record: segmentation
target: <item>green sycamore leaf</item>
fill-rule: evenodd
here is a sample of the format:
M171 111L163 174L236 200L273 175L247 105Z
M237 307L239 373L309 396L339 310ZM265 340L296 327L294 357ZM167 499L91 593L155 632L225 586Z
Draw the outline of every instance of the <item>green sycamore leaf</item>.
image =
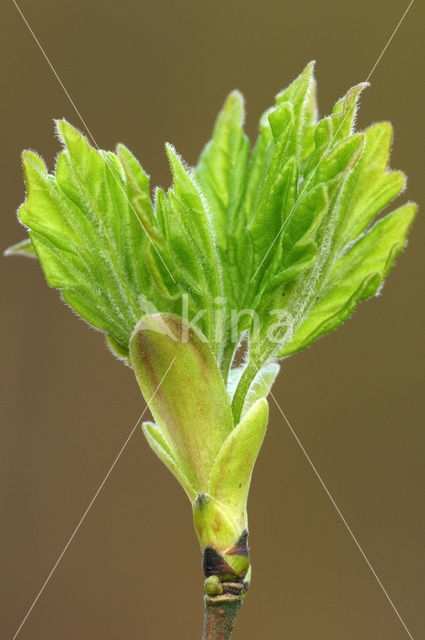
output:
M249 223L248 229L255 252L258 256L262 256L266 251L275 238L284 220L286 199L293 193L297 179L297 167L295 159L285 153L293 126L293 111L285 102L279 110L283 112L281 116L280 132L277 138L271 144L270 160L267 164L267 171L257 195Z
M358 107L358 103L361 93L368 85L368 83L363 82L349 89L349 90L344 97L338 100L334 107L330 118L332 125L332 146L336 144L345 138L350 136L353 132L354 121Z
M347 244L359 236L378 213L383 209L403 190L405 183L405 175L399 171L389 171L388 166L392 137L392 128L390 123L383 122L371 126L365 132L365 146L364 151L353 171L346 188L346 205L347 213L341 223L341 245Z
M376 294L380 289L385 277L393 265L396 257L404 247L408 231L413 221L416 211L415 205L408 204L380 220L335 262L327 277L316 291L316 298L304 320L290 342L278 355L284 356L304 348L310 344L318 337L336 328L351 314L358 302Z
M212 139L205 147L200 157L195 174L207 201L210 209L214 212L213 221L218 246L225 251L228 244L228 235L238 228L238 221L237 217L240 209L249 157L249 142L243 129L244 117L244 104L243 97L237 90L229 95L217 120Z
M12 255L21 255L31 257L36 257L36 254L30 239L28 238L15 244L10 247L4 252L5 256Z
M312 61L306 67L296 80L285 90L279 93L276 98L276 103L278 106L285 103L292 105L294 113L294 128L289 151L297 156L298 161L302 164L306 157L311 153L313 146L313 137L317 115L316 86L314 75L313 76L315 63Z
M252 258L251 244L246 229L245 212L241 209L247 181L247 170L250 148L249 142L243 130L244 114L243 96L237 91L233 91L228 97L217 119L211 141L204 148L195 171L196 178L205 197L210 214L216 242L218 258L223 267L221 271L225 296L232 307L237 307L241 298L241 292L245 287L246 265Z
M111 335L124 350L129 347L126 333L131 331L141 312L137 299L138 288L137 283L138 272L143 271L142 257L143 231L139 223L131 240L125 247L125 238L119 230L125 218L129 219L128 204L123 194L123 179L110 171L105 156L91 147L85 138L63 120L58 123L58 131L66 147L58 158L55 176L49 175L43 162L37 155L30 152L23 153L23 163L27 187L27 199L19 211L20 220L29 228L31 241L49 284L60 289L65 300L91 324ZM119 206L120 218L115 214Z

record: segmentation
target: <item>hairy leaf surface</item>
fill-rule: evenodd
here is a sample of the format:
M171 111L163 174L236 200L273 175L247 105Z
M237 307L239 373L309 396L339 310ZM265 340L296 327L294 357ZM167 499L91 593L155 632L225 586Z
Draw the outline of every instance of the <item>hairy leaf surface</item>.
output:
M177 315L193 322L206 337L225 383L230 372L233 354L245 331L249 332L249 357L259 370L272 359L300 350L344 321L360 301L378 292L396 256L404 246L416 206L407 205L373 223L405 187L404 173L388 169L393 128L386 121L356 132L355 117L366 82L352 87L335 105L331 114L319 120L313 62L294 81L276 96L275 104L264 112L260 120L258 136L252 150L244 130L244 100L238 91L231 92L218 116L210 142L205 147L194 170L186 166L171 144L166 146L173 180L170 189L156 189L152 198L149 176L126 146L119 144L114 154L93 148L85 137L65 121L56 123L63 147L53 173L49 173L40 157L30 151L22 154L28 197L19 210L19 218L29 231L29 238L9 249L10 254L37 255L49 285L60 290L64 299L88 322L105 333L111 350L128 361L130 338L140 316L157 312ZM235 402L244 407L236 392Z

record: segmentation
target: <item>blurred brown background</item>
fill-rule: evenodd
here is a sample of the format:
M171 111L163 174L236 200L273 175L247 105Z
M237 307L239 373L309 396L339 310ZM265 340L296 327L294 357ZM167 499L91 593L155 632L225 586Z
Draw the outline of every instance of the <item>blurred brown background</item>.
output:
M194 164L225 95L236 86L247 96L247 132L254 137L259 115L312 58L316 58L321 115L350 86L366 78L408 4L407 0L312 1L160 0L142 2L21 0L21 7L101 148L113 148L117 140L128 144L151 174L153 184L167 185L170 179L162 143L172 141L188 162ZM423 367L424 285L423 216L418 218L407 250L390 276L382 297L364 304L343 328L318 342L311 349L286 361L274 392L416 640L424 636L424 410ZM46 286L36 261L1 259L2 413L0 438L1 552L0 637L12 637L137 419L144 405L130 371L107 353L101 335L91 331L60 302L58 294ZM19 635L22 640L196 639L200 637L202 583L199 551L192 528L190 509L182 490L153 455L137 430ZM233 638L237 639L346 640L401 640L408 637L272 401L272 415L267 439L256 468L249 507L254 580ZM58 149L51 118L63 116L81 128L78 118L11 1L2 0L1 111L2 248L25 236L13 213L25 196L18 154L24 148L37 149L51 166ZM392 120L396 132L392 164L409 175L407 197L423 204L424 136L424 4L416 1L373 74L371 88L363 95L358 126L382 119Z

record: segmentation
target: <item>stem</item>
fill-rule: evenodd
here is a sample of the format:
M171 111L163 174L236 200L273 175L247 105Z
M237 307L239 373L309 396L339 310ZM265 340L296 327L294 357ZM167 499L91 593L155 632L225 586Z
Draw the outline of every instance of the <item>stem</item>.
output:
M240 379L233 398L232 409L235 425L238 424L241 416L243 407L249 388L259 369L251 359L247 365Z
M220 367L221 373L225 384L227 384L229 372L230 367L232 362L235 349L235 345L232 343L228 343L225 348L223 353L222 360Z
M214 596L204 595L204 624L202 640L230 640L234 625L239 611L242 605L244 588L242 584L236 583L223 583L223 594Z

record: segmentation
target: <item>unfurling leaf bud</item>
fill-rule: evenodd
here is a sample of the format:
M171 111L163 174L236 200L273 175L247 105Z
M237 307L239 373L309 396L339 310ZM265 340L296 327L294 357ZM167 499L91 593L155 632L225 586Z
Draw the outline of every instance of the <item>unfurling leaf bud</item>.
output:
M201 546L205 574L219 576L221 580L242 581L249 570L249 556L247 542L247 501L252 471L265 435L268 417L268 403L262 394L267 394L271 384L260 384L257 379L249 397L252 404L248 406L239 424L234 425L229 395L214 357L205 338L178 317L170 314L156 314L141 317L130 342L130 355L138 383L157 423L143 423L143 431L151 447L182 485L192 503L195 530Z

